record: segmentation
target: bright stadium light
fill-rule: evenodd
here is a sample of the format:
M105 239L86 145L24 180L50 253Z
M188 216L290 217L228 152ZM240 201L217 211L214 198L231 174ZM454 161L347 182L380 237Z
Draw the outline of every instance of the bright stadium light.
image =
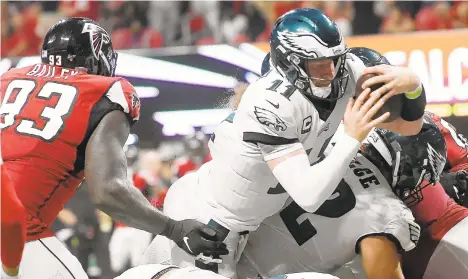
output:
M9 59L2 59L0 62L0 76L11 68L12 64L12 61Z
M135 134L129 134L129 135L125 143L126 146L136 144L138 141L138 136Z
M224 109L212 109L190 110L169 111L159 112L155 112L153 115L153 120L163 125L163 134L167 136L182 135L187 135L193 133L196 127L206 127L218 125L221 121L227 117L232 110L228 108Z
M245 75L245 78L246 80L249 84L256 81L257 79L258 81L259 76L251 72L247 72Z
M119 53L119 62L117 63L116 74L122 76L139 78L157 80L172 82L198 85L211 87L228 88L232 88L237 84L237 80L235 78L221 74L200 69L193 67L161 60L133 55L123 53Z
M199 46L197 49L198 54L205 56L225 62L248 70L256 73L260 73L263 56L261 59L257 59L251 56L240 50L235 47L227 45L210 45L206 46Z
M24 57L19 60L15 67L18 68L29 66L36 64L41 63L41 59L40 56L27 56L29 57Z
M159 89L155 87L147 86L135 86L135 89L137 94L139 98L150 98L157 97L159 94Z

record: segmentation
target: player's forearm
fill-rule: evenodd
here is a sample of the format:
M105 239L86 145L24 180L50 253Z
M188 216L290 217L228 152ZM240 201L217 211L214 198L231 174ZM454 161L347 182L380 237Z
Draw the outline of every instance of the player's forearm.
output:
M383 128L402 135L406 136L410 136L415 135L419 133L422 127L423 123L423 118L426 105L427 101L424 86L420 82L418 77L413 81L418 83L414 86L415 90L405 93L402 99L402 108L400 118L396 119L396 120L389 123L382 123L378 125L379 128Z
M304 209L309 212L314 212L331 196L343 177L351 161L356 154L360 146L360 142L345 134L343 134L340 139L327 157L322 161L310 167L307 155L303 154L297 155L286 160L278 164L273 170L275 176L294 201Z
M93 200L97 207L115 220L123 223L129 226L156 234L160 234L165 228L169 219L169 218L152 206L139 190L128 181L123 181L115 180L110 182L109 186L98 194L93 196Z
M363 260L363 266L367 279L405 279L401 266L399 262L390 261L390 263L383 261L377 262L371 261L372 264L366 263Z
M423 119L421 116L421 118L415 121L406 121L401 118L399 118L391 122L387 123L381 123L376 127L380 128L392 131L392 132L400 134L404 136L410 136L417 135L420 131L422 127L423 123Z

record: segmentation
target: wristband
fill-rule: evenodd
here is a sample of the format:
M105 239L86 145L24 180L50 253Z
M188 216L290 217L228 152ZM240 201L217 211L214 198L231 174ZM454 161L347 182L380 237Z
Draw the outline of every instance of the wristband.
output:
M402 98L403 101L401 113L400 115L403 120L411 122L411 121L415 121L419 119L424 115L424 111L426 106L426 97L424 87L422 84L416 90L412 92L406 93L404 98ZM407 94L411 94L409 98Z
M421 82L420 84L415 90L408 92L404 93L405 97L408 99L414 99L418 98L421 94L423 89L422 86Z

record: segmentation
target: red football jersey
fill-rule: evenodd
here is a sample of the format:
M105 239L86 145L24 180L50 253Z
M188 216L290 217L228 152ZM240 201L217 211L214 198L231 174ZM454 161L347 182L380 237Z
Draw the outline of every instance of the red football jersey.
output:
M0 127L2 131L2 140L1 144L4 166L14 184L18 197L27 210L27 226L28 240L36 239L52 235L49 226L83 180L84 158L87 141L103 117L112 110L120 110L126 113L130 122L136 122L139 117L140 102L132 85L124 79L91 75L81 71L44 64L37 64L32 66L10 70L1 76L1 92L2 102L0 110Z
M212 159L210 154L207 154L204 159L203 163L202 164L198 164L192 160L191 161L188 157L184 157L174 162L174 172L179 178L190 172L192 172L198 170L201 166L201 165L205 163L210 161Z
M449 123L440 117L435 114L428 112L424 113L431 118L436 124L441 131L445 139L447 147L447 163L444 170L449 171L468 170L468 142L464 136L457 133L456 129Z
M404 253L403 258L403 268L406 276L410 278L422 278L430 259L438 244L449 230L462 220L468 217L468 209L457 204L448 196L440 183L435 184L437 185L427 187L422 190L423 194L423 200L419 203L411 208L411 210L418 224L423 228L419 242L416 248L409 252ZM426 111L426 115L430 117L437 125L444 135L447 147L447 162L445 170L453 171L468 168L468 161L467 157L468 151L466 140L462 135L458 134L453 126L438 116Z
M422 227L421 235L418 244L415 249L408 252L403 253L402 266L406 278L423 278L424 274L432 256L436 249L439 243L447 233L451 229L462 220L468 217L468 209L457 204L451 199L448 198L444 206L444 211L442 211L440 216L436 219ZM429 211L432 207L428 207Z

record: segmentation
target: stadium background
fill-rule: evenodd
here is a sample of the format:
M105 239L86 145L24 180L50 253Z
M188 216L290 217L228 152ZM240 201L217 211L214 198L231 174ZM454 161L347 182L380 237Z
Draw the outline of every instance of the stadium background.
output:
M269 28L279 15L295 7L318 7L337 22L344 34L348 46L365 46L383 52L394 65L407 65L417 71L426 86L429 104L426 108L444 117L461 132L468 136L468 50L465 46L468 35L468 2L456 1L423 1L419 2L369 1L364 2L338 1L235 2L231 1L169 1L155 2L139 1L123 2L73 1L21 2L1 1L1 51L0 74L13 67L20 67L39 62L40 39L54 22L68 16L85 16L98 21L110 32L114 45L120 52L116 74L125 77L135 86L142 104L140 121L133 127L129 141L140 149L139 169L151 175L157 189L166 188L177 179L177 168L187 152L184 137L200 130L206 135L205 142L214 129L229 113L229 98L238 81L251 82L258 77L261 63L268 49ZM65 223L57 221L56 230L71 228L67 243L75 251L83 250L84 245L78 241L80 223L86 228L84 234L95 240L85 249L91 278L112 278L108 260L107 245L113 229L112 221L102 214L90 209L85 188L80 190L67 207L76 220L64 213ZM154 199L158 199L159 191L154 191Z

